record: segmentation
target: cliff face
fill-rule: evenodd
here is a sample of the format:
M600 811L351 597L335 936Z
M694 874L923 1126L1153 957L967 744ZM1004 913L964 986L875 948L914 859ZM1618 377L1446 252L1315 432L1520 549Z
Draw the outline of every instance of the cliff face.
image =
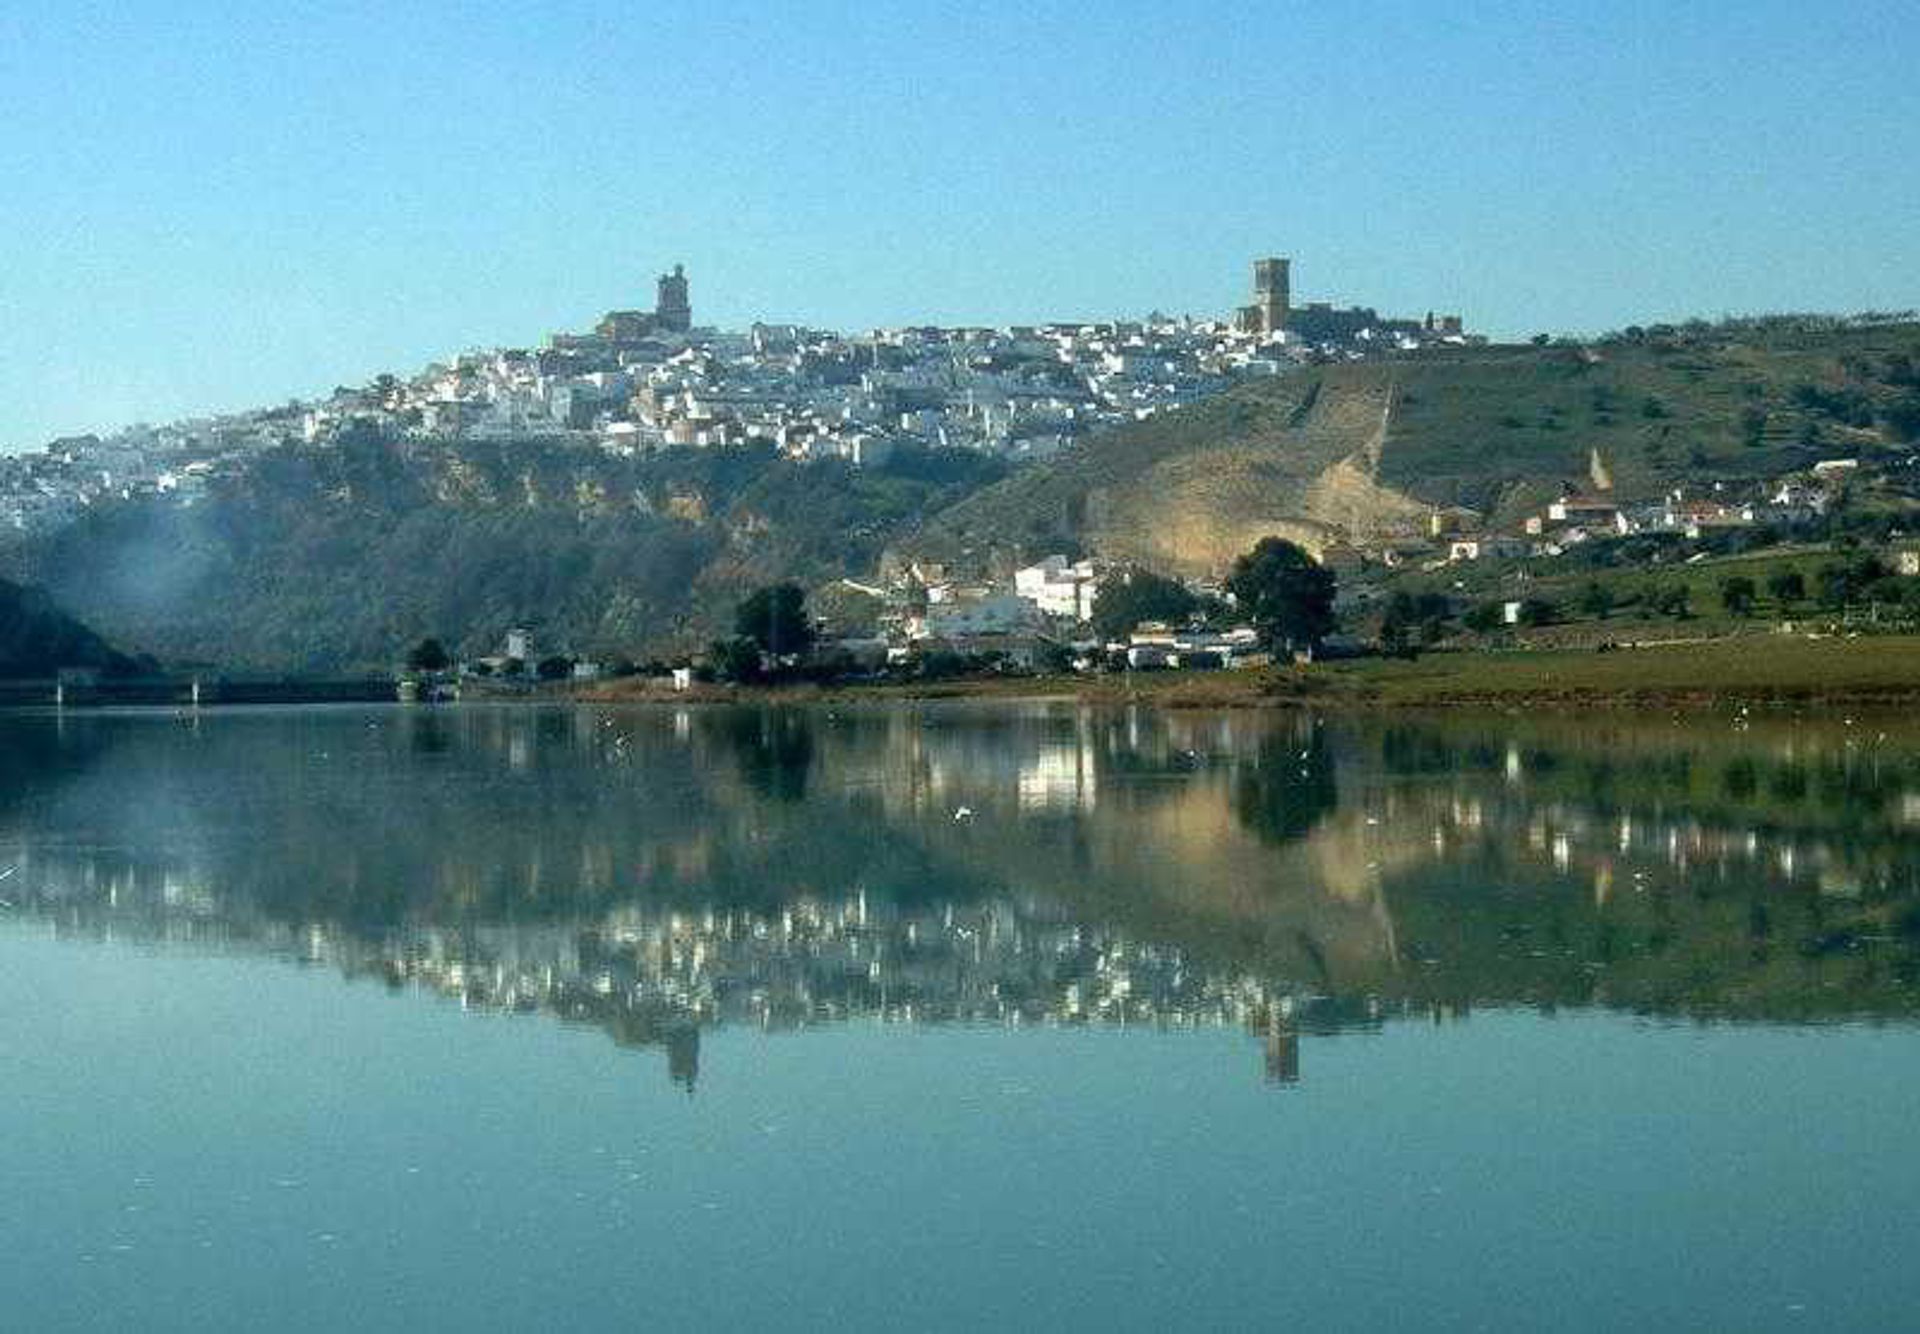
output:
M860 473L836 464L799 465L777 458L770 448L683 452L635 461L535 442L426 443L357 438L326 448L290 448L265 453L195 506L137 502L99 508L68 529L7 555L7 569L45 585L60 602L116 638L139 643L167 660L276 671L336 671L389 665L417 639L436 634L466 653L494 652L508 626L529 626L544 649L634 656L700 646L730 622L732 605L748 588L783 577L814 581L870 570L884 541L1001 470L992 459L905 453L887 468Z

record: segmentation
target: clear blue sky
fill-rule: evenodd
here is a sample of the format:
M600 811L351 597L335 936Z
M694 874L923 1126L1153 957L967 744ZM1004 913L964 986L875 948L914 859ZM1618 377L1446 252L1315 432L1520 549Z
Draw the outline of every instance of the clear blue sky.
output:
M998 323L1164 311L1221 314L1242 300L1254 255L1292 254L1296 292L1410 313L1453 308L1496 335L1592 329L1695 313L1920 306L1920 20L1911 1L1876 4L1226 4L652 4L639 1L482 5L7 1L0 17L0 448L36 447L52 434L284 400L480 345L528 344L620 305L651 305L653 274L676 259L688 265L697 320L736 327L760 317L851 329L906 321Z

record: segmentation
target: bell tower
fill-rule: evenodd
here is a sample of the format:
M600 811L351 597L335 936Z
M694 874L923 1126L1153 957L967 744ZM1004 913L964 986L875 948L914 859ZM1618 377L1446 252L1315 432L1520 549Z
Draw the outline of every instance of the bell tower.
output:
M682 265L676 264L671 273L658 277L655 322L660 329L677 332L687 332L691 327L691 315L688 284Z

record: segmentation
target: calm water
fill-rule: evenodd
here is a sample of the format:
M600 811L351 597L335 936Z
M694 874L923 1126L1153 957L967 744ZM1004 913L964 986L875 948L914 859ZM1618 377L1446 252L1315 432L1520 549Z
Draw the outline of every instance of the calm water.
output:
M1054 1328L1912 1328L1920 1290L1912 1255L1920 1159L1920 724L1873 719L1336 719L957 705L821 710L399 709L0 716L0 1323L15 1329Z

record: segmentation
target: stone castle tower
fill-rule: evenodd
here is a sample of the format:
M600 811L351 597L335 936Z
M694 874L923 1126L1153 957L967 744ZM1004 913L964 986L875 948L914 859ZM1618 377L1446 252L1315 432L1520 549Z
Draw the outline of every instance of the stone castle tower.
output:
M1270 257L1254 261L1254 304L1239 309L1237 323L1242 330L1255 333L1277 333L1286 327L1290 317L1290 258Z

